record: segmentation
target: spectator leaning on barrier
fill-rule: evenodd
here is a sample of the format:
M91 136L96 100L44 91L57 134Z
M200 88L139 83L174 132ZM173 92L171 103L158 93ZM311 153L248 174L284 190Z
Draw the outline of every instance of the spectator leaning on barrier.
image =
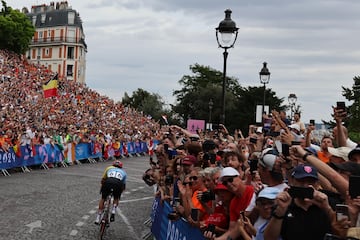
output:
M271 217L272 209L274 205L275 207L275 200L277 196L281 191L277 188L273 187L266 187L260 191L256 199L256 208L259 214L259 215L254 224L254 226L257 232L256 235L255 239L258 240L264 240L264 231Z
M220 180L227 188L230 191L235 195L231 201L229 210L230 214L230 218L229 229L224 234L214 239L219 240L225 240L229 238L234 239L241 236L241 232L238 226L238 220L240 217L240 212L244 211L250 203L251 199L256 197L253 187L248 185L245 185L240 176L239 172L235 169L231 167L227 167L222 170ZM211 233L205 230L204 236L208 238L212 238L215 236ZM253 209L249 209L250 212Z

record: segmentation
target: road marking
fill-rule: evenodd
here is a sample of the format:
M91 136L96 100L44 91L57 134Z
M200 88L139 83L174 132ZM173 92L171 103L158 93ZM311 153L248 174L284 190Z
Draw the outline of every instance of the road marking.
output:
M73 230L70 232L70 236L76 236L78 232L77 230Z
M96 213L96 210L92 210L91 211L90 209L89 214L93 215L92 214ZM97 210L98 206L96 206L96 208Z
M26 226L30 228L29 233L32 233L33 229L36 228L41 228L42 222L39 220L36 221L28 224Z
M90 216L89 215L85 215L81 218L85 220L89 219ZM95 211L94 212L95 214Z
M75 225L78 226L79 226L79 227L84 225L84 222L79 222Z
M128 219L127 218L118 207L117 209L117 213L119 214L126 225L130 233L135 237L134 239L140 240L140 239L137 235L134 229L131 225Z

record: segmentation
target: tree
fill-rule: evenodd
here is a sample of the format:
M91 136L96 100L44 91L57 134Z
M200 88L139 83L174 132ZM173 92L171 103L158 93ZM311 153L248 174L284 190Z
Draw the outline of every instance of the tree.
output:
M2 8L0 14L0 49L7 49L19 54L24 54L28 48L31 40L35 32L35 29L26 15L22 13L18 10L14 10L10 7L7 6L6 2L2 0Z
M164 103L161 97L157 94L152 94L140 88L137 89L137 90L133 92L131 97L125 92L124 96L122 99L122 103L127 106L134 108L138 111L142 111L143 113L147 115L151 115L154 119L160 119L162 114L164 113L163 107Z
M209 117L209 101L211 98L213 102L212 115L212 123L218 123L220 119L221 109L222 83L223 77L222 72L218 71L207 66L203 66L197 64L189 66L193 75L184 75L178 83L183 87L179 90L175 90L173 94L176 98L176 103L173 107L173 111L177 113L183 118L182 122L186 123L187 119L202 119L208 121ZM239 128L243 131L246 131L248 125L255 123L255 110L257 104L262 103L263 91L263 87L251 87L245 88L240 86L237 79L232 77L227 77L226 82L225 100L226 104L225 115L225 124L230 131ZM282 109L286 106L281 106L283 100L276 97L274 92L270 89L266 89L266 103L273 109Z
M349 113L349 117L346 121L349 133L354 140L359 141L360 139L360 134L359 136L360 128L360 77L358 76L353 77L354 83L352 89L342 86L342 94L347 100L352 101L354 103L347 107L347 109Z

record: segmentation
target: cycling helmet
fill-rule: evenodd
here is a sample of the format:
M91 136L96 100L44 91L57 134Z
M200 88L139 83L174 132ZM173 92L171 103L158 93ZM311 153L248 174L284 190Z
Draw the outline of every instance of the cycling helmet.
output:
M112 165L115 167L122 168L123 167L123 163L119 160L115 160Z

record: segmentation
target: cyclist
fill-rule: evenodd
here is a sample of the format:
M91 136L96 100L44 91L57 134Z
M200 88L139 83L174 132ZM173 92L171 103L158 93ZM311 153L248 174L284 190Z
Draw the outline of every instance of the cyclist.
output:
M102 196L99 202L98 211L97 218L96 216L95 224L99 224L101 220L101 216L104 208L104 203L107 197L110 193L113 188L113 193L114 199L113 206L111 212L110 220L112 223L115 219L115 213L122 193L126 187L126 180L127 176L126 172L122 168L123 164L120 160L115 160L112 164L112 166L107 167L105 170L101 180L101 191Z

